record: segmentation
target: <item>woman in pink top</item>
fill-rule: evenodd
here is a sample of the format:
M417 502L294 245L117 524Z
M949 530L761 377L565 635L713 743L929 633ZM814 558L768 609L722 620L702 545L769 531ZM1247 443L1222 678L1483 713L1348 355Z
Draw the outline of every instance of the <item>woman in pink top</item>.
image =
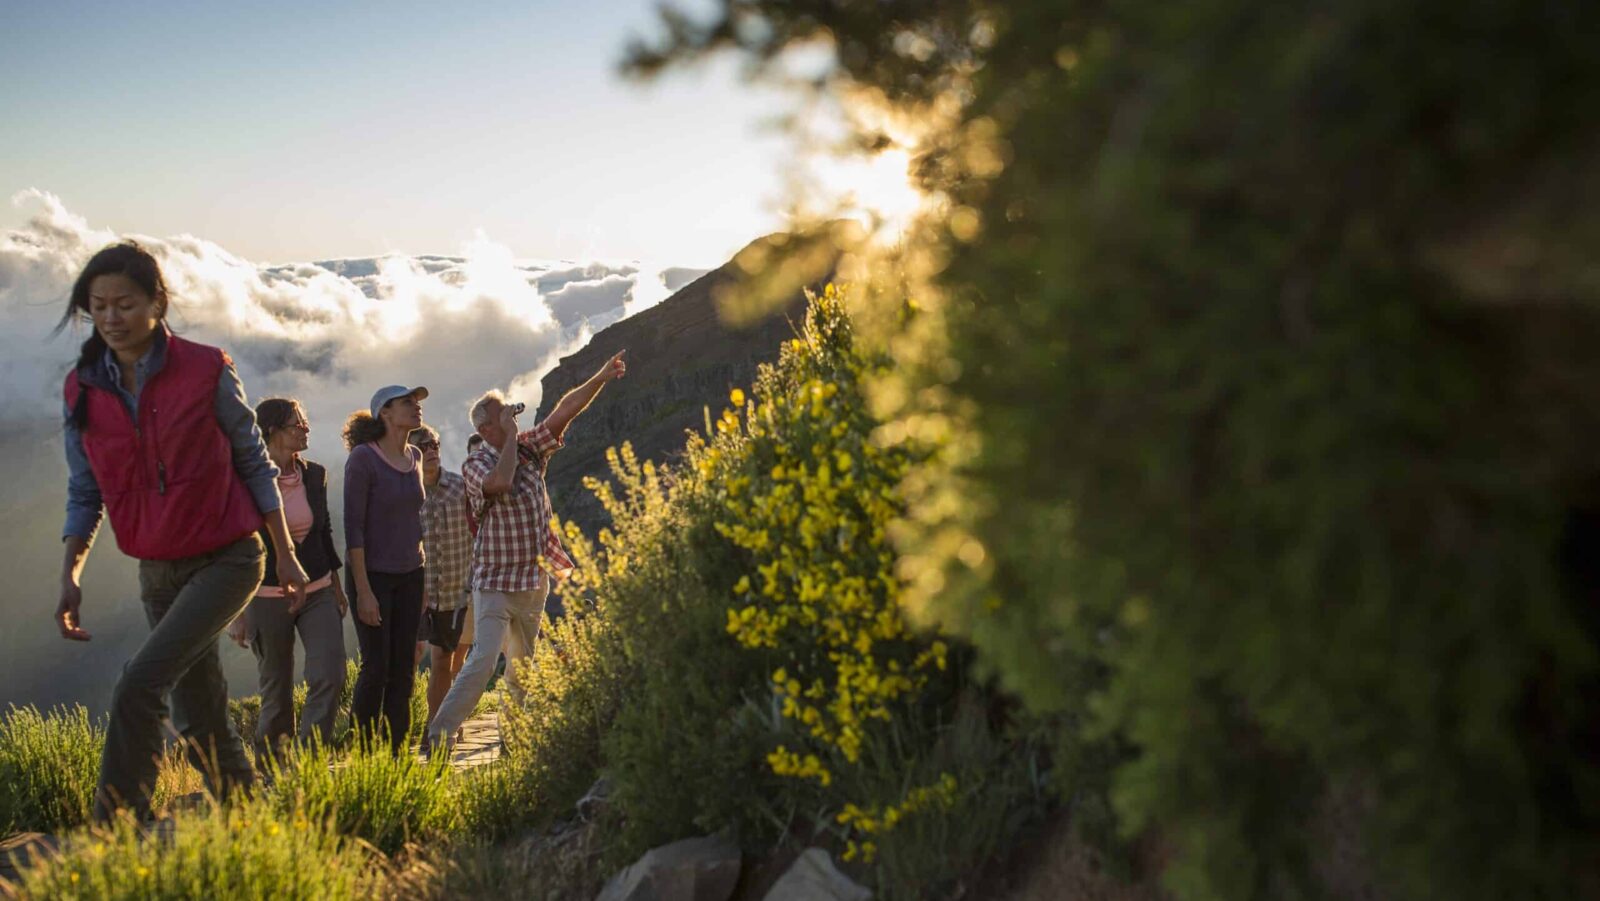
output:
M280 473L277 483L294 548L309 579L302 604L275 583L269 553L268 574L248 608L229 631L236 641L251 648L257 657L262 701L255 741L258 768L269 758L281 759L282 746L295 734L303 742L313 738L331 744L333 724L346 676L343 618L349 606L336 572L342 564L334 544L327 502L327 473L325 468L300 456L307 446L309 424L297 400L271 397L257 405L256 416L270 456ZM305 647L304 675L309 689L297 732L293 707L295 632Z

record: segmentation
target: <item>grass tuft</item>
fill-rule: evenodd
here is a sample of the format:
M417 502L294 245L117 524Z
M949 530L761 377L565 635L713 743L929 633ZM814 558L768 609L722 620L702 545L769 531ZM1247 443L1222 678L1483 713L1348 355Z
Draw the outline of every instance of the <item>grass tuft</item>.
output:
M90 811L105 731L102 722L91 718L84 706L74 705L41 713L36 707L10 707L0 719L0 836L19 831L57 832L86 822Z
M176 901L197 898L226 898L232 901L275 901L283 898L336 900L368 898L384 876L384 863L358 843L337 834L328 823L298 811L285 813L259 801L237 806L177 814L168 835L153 836L125 816L108 828L96 828L70 836L59 855L45 859L23 872L20 884L0 891L19 899Z
M460 819L456 788L461 780L442 759L426 763L408 754L393 758L385 747L369 751L358 746L346 757L335 761L320 745L292 749L282 767L275 769L273 786L267 793L267 799L280 816L303 810L312 816L327 818L337 832L364 840L386 854L395 854L410 842L449 836L458 830Z

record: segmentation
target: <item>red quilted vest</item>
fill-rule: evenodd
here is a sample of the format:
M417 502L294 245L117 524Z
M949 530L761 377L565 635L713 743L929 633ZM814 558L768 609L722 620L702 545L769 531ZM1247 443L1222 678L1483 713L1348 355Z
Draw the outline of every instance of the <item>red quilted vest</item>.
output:
M109 390L80 382L76 369L65 380L65 399L69 410L75 406L80 392L87 392L87 422L82 434L84 450L97 481L120 549L127 555L144 560L175 560L216 550L255 532L263 522L256 503L233 467L231 444L217 421L214 408L217 385L227 358L220 349L167 335L165 365L147 380L139 395L137 427L121 399Z

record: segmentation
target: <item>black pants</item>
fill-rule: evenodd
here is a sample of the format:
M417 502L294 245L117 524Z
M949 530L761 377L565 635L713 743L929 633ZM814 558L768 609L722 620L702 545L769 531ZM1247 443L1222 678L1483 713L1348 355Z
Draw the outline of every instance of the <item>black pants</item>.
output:
M360 652L360 665L352 700L352 722L362 740L380 740L387 736L392 753L399 755L404 748L410 725L410 703L415 674L413 662L424 596L424 569L420 567L408 573L396 574L368 570L368 580L379 607L380 625L371 627L355 617L355 626ZM352 605L357 601L353 584L349 589Z

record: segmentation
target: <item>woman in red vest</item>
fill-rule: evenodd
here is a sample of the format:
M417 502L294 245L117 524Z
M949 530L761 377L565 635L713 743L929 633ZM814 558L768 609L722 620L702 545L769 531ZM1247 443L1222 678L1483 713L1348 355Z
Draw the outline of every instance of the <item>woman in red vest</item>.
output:
M127 242L106 247L91 258L75 282L63 324L83 320L94 327L64 385L65 443L69 475L62 588L56 616L63 637L83 642L80 576L104 509L122 551L140 561L141 600L152 631L126 665L113 693L95 805L95 818L104 821L124 805L146 818L163 748L161 726L170 692L173 725L185 740L186 752L218 799L255 778L227 712L227 688L219 663L218 636L253 596L264 572L264 547L256 531L265 524L275 548L277 580L302 601L306 577L296 557L275 483L276 475L230 359L224 351L177 337L167 328L168 293L156 260L138 244Z

